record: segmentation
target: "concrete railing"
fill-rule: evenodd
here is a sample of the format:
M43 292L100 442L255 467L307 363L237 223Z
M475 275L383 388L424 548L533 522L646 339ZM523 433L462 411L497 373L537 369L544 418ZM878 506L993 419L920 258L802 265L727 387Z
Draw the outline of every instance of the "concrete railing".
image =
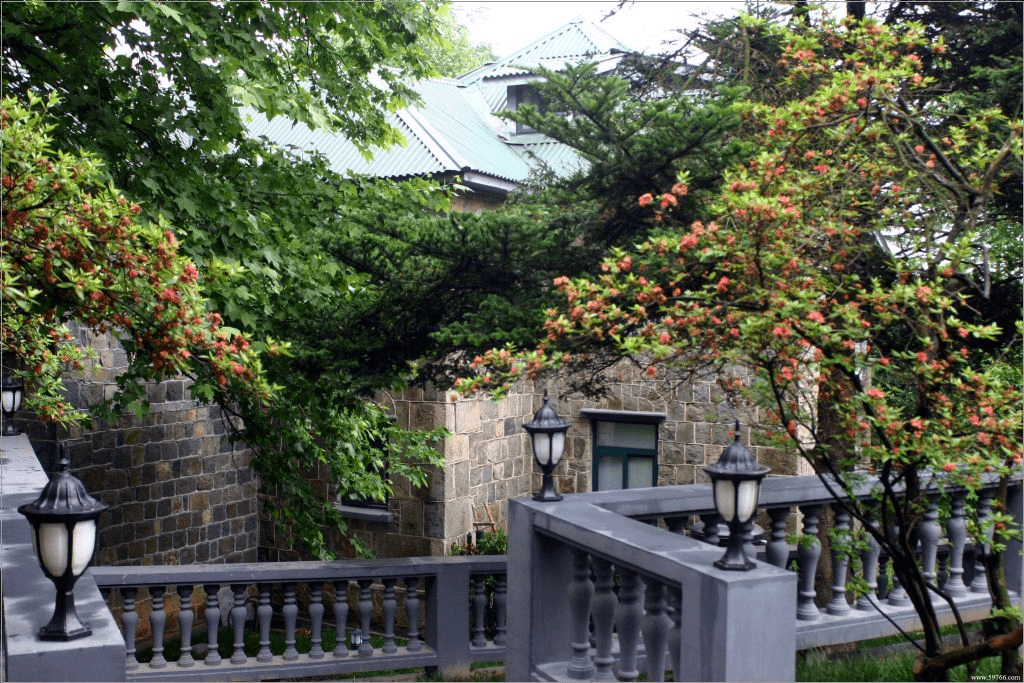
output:
M467 671L473 662L504 660L506 565L504 557L396 558L392 559L145 567L99 567L92 570L100 589L116 594L127 648L123 662L129 680L250 680L294 678L424 667L454 674ZM149 653L142 663L135 646L140 615L136 607L144 593L148 595ZM169 621L168 603L172 603L180 655L168 656L164 634ZM230 654L222 655L218 648L218 631L222 624L229 626L231 637ZM204 621L205 642L193 643L194 625ZM283 632L282 644L273 650L271 631ZM300 629L308 639L308 647L296 646ZM325 632L332 631L331 643L325 644Z
M832 550L828 595L815 590L821 549L819 522L826 507L833 507L833 535L851 531L850 519L816 476L768 478L763 484L759 507L769 529L757 544L751 534L748 554L762 560L750 573L719 571L711 565L724 552L715 546L728 531L719 521L708 484L569 495L559 502L516 501L510 507L510 575L517 577L509 592L509 637L508 680L635 679L642 670L649 680L662 680L666 669L673 671L675 680L793 680L796 650L829 644L852 642L919 628L917 616L898 584L888 584L885 561L874 544L860 556L871 593L854 600L846 592L850 558ZM938 496L929 496L930 506L924 516L919 549L923 570L950 595L965 620L984 619L991 605L982 565L975 561L966 538L963 492L948 487L950 512L944 528L938 524ZM1005 554L1007 581L1017 600L1022 593L1020 543L1013 543ZM1021 487L1019 478L1011 487L1010 509L1020 515ZM952 609L939 598L934 602L940 621L953 623ZM791 546L786 538L797 531L815 540ZM983 491L978 515L987 515ZM864 482L863 498L870 496L871 481Z
M759 503L765 538L752 541L749 554L761 560L751 572L724 572L712 566L724 551L717 546L726 531L714 511L710 484L569 495L555 504L519 500L510 505L510 556L502 557L410 558L392 560L90 568L74 588L79 614L92 625L93 636L68 643L40 641L36 634L52 613L54 588L41 571L32 548L28 522L15 508L34 499L48 480L25 436L0 438L3 599L2 680L253 680L425 667L462 674L472 662L505 660L507 680L636 679L642 670L653 681L671 669L675 680L793 680L796 650L827 644L850 642L915 628L918 620L897 586L883 579L886 559L869 548L861 558L872 593L854 600L846 593L848 559L836 552L831 558L832 576L816 581L822 543L788 544L788 534L825 538L818 524L826 508L836 504L818 477L770 477L764 482ZM984 618L990 606L983 571L966 542L963 495L949 488L949 514L940 527L936 497L923 518L921 564L951 596L966 619ZM1005 552L1007 581L1017 600L1024 592L1019 541ZM221 656L216 632L204 625L230 625L230 644ZM849 530L850 521L837 505L832 512L833 534ZM1020 479L1012 484L1009 509L1021 515ZM169 656L168 627L181 644L179 655ZM146 631L146 656L136 651L139 631ZM951 609L936 602L940 618L951 621ZM201 623L207 633L200 643L191 637ZM987 515L984 492L977 515Z

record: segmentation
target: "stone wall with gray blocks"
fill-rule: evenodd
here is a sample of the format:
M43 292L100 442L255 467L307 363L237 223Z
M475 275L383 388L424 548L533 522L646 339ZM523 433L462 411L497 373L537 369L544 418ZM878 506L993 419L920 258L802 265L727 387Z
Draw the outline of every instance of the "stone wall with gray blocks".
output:
M623 361L611 370L615 381L609 385L607 395L597 401L574 397L553 402L560 415L570 423L564 462L555 472L557 488L564 493L592 491L592 425L582 412L587 409L655 413L665 415L658 429L658 486L699 483L708 481L700 473L706 465L716 462L723 449L732 441L735 421L741 422L741 439L759 462L769 466L775 475L809 474L803 461L792 452L758 444L768 419L766 411L755 406L740 406L734 412L717 382L717 377L709 374L686 382L674 383L650 378L633 364Z
M377 399L391 407L401 426L427 430L443 424L451 434L439 447L445 458L445 466L431 471L427 489L411 490L406 482L395 482L395 493L388 504L393 519L388 523L353 520L353 529L380 557L449 553L453 543L464 543L467 534L480 529L507 528L508 500L528 496L540 488L541 476L534 464L528 435L522 427L542 405L543 386L522 382L500 402L484 397L463 398L433 389L411 389L399 394L383 394ZM555 486L563 493L589 492L592 484L592 437L590 421L582 414L585 409L658 413L666 417L659 425L658 486L703 482L702 467L714 463L731 440L736 417L742 422L742 442L777 475L805 474L802 462L793 453L758 444L761 425L768 417L760 408L742 408L734 412L712 375L677 384L652 379L625 361L614 368L615 380L605 397L597 401L562 395L556 382L550 382L551 403L570 425L564 456L555 473Z
M256 477L250 469L248 452L230 444L218 407L202 405L189 397L189 381L182 378L146 385L150 411L141 418L124 414L116 424L97 424L95 430L74 429L67 431L30 421L22 423L47 471L54 471L56 443L59 439L68 449L73 472L82 480L90 494L111 507L99 520L100 536L95 563L104 565L216 563L257 561L259 518ZM127 363L124 351L110 335L97 335L79 329L79 343L93 347L99 358L78 377L64 383L69 397L76 406L90 405L113 394L116 378Z

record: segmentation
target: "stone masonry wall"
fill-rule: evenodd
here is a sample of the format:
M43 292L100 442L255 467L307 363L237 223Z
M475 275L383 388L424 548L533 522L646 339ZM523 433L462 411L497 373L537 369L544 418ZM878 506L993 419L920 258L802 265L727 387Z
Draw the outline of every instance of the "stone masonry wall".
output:
M764 410L756 407L740 407L736 413L725 401L725 396L712 374L677 385L649 378L630 363L623 361L612 370L617 381L609 387L608 395L597 401L573 397L552 404L570 426L563 463L555 472L556 486L563 493L592 491L592 439L591 422L581 413L585 409L660 413L666 415L658 431L658 486L708 482L707 478L700 474L704 466L714 463L732 439L735 420L741 421L742 440L759 462L770 467L773 475L807 474L802 460L792 452L758 444L758 432L767 418Z
M394 482L395 492L389 503L391 522L352 521L352 529L381 557L446 554L454 543L463 543L467 533L492 527L507 529L508 500L533 494L541 486L541 475L533 461L528 434L521 428L541 406L543 387L524 382L500 402L481 397L461 398L431 389L411 389L397 395L380 397L386 403L390 402L400 425L421 430L444 425L452 433L439 447L445 457L445 467L430 469L428 488L412 491L406 482ZM592 424L581 412L586 409L659 413L666 416L659 426L658 485L701 483L703 467L716 461L731 439L736 417L742 424L742 439L760 463L770 466L774 475L807 474L806 466L794 453L759 444L761 424L768 417L758 408L742 408L735 414L711 375L676 385L651 379L625 361L615 368L616 379L607 396L596 402L562 394L552 382L551 403L570 426L563 460L555 471L555 485L561 493L589 492L592 484ZM339 538L337 548L345 555L345 544Z
M203 406L189 397L187 379L175 379L148 385L146 391L152 409L141 418L126 414L115 424L98 424L96 429L57 433L55 429L35 422L24 425L47 471L54 471L56 439L68 448L73 472L82 480L90 494L111 507L99 518L100 538L95 562L104 565L175 564L257 561L258 523L257 480L250 469L248 452L232 448L216 407ZM79 330L79 342L97 350L99 360L79 378L66 382L67 393L75 405L93 404L113 392L115 379L126 363L126 354L112 337Z

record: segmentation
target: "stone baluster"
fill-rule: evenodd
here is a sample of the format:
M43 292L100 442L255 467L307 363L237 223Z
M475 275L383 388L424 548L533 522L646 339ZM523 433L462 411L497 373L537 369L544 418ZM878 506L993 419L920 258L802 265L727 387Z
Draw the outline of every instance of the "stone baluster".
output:
M850 533L850 515L843 505L833 504L835 537L836 541L832 543L831 553L832 561L832 596L826 608L827 613L834 616L840 616L848 613L850 608L846 598L846 585L849 556L847 551L839 546L849 541Z
M323 584L317 580L309 584L310 594L310 603L309 608L310 626L311 648L308 655L310 659L321 659L326 656L322 646L323 632L323 620L325 609L323 602Z
M136 606L137 587L122 587L120 591L123 603L122 619L121 619L125 634L126 654L126 670L130 671L138 668L139 663L136 657L136 638L138 618Z
M203 588L206 594L206 607L204 613L204 618L207 634L207 653L203 664L210 666L221 664L221 658L219 653L218 634L221 616L220 608L218 602L218 592L220 588L220 584L204 584Z
M953 597L958 597L966 595L968 591L963 579L964 571L963 563L967 532L964 509L964 491L957 491L952 494L950 505L950 516L947 522L947 536L950 547L949 574L944 587L947 594Z
M493 641L495 645L502 646L506 645L507 641L507 574L501 573L496 576L496 585L494 599L495 604L496 624L495 636Z
M595 586L595 593L592 603L593 626L596 654L594 660L595 666L594 681L609 681L616 680L611 670L614 659L612 655L612 640L617 599L614 590L614 586L612 565L604 559L593 557L592 562Z
M935 493L928 496L929 504L923 516L919 529L919 537L922 562L922 576L927 583L937 586L937 554L941 532L941 527L938 521L938 497Z
M789 548L786 537L787 523L790 512L790 507L770 508L768 513L771 520L769 540L766 547L766 561L773 566L785 569L789 556Z
M668 633L668 643L670 662L675 680L680 676L681 668L681 619L682 601L681 588L668 587L669 599L669 614L671 622Z
M372 610L371 589L372 579L358 579L359 591L359 598L358 605L361 634L361 642L358 648L358 654L362 656L370 655L374 652L371 640L370 625Z
M397 646L395 642L395 619L397 603L395 596L395 590L396 578L386 578L382 581L384 588L382 609L384 621L384 643L382 649L383 653L390 654L397 651Z
M194 666L195 662L192 650L192 634L195 617L192 602L193 585L179 585L176 590L180 600L178 619L181 647L180 655L176 665L185 668Z
M887 602L890 606L899 607L907 605L911 602L905 589L902 585L895 569L895 560L891 557L888 562L892 577L892 589L888 595ZM894 527L889 530L889 537L892 539L899 539L899 529Z
M879 565L879 559L881 548L879 543L871 531L878 528L877 522L871 521L867 523L871 528L864 530L866 538L867 547L861 551L860 556L863 569L863 577L867 587L867 593L858 597L855 608L859 610L873 610L877 600ZM877 506L871 510L876 512Z
M233 606L230 612L230 616L233 628L233 653L230 659L232 664L243 664L248 660L244 648L244 633L246 614L247 584L230 584L233 597Z
M422 646L419 636L420 602L418 594L419 577L404 577L404 583L406 594L406 609L408 625L406 651L411 652L420 651Z
M589 638L589 622L592 598L594 593L594 585L590 577L590 556L585 550L573 549L573 576L568 588L568 602L571 621L571 640L572 656L567 667L568 678L579 680L591 680L595 670L589 654L590 645Z
M799 566L797 618L804 621L812 621L820 618L820 612L815 603L815 579L821 550L820 541L817 537L819 516L822 510L822 505L802 505L799 510L804 514L803 523L803 537L798 545L797 553Z
M641 629L644 639L646 658L647 680L652 681L663 681L666 667L665 662L668 649L667 639L670 620L666 613L667 608L665 584L648 577L645 581L645 597L644 612Z
M712 545L718 545L720 539L719 522L720 515L716 512L712 512L700 515L700 518L704 525L702 532L702 540Z
M151 632L153 644L152 649L153 655L149 664L150 668L157 669L165 667L167 662L164 656L164 633L166 622L166 613L164 609L164 599L165 587L159 586L153 586L149 588L152 608L150 615Z
M988 552L988 543L982 543L975 539L974 544L974 576L970 586L970 591L976 593L989 593L985 564L982 560L983 555ZM994 491L990 489L984 489L979 492L976 515L979 524L983 529L988 518L991 514ZM985 530L985 536L989 542L992 536L992 530Z
M687 523L689 519L688 516L671 516L665 518L666 527L670 532L682 535L685 534Z
M484 575L476 574L472 578L474 592L473 605L473 637L471 642L474 647L481 647L486 646L486 639L485 635L484 622L486 603L485 580Z
M628 681L637 680L639 673L637 666L637 653L640 625L643 609L642 598L643 582L634 570L619 566L618 571L620 578L619 603L616 613L615 623L620 645L619 680Z
M257 618L259 629L259 650L257 656L257 662L264 663L271 662L273 657L270 645L270 634L273 611L271 604L271 591L272 585L268 583L258 583L258 597Z
M297 603L296 582L287 582L282 585L283 593L283 602L282 613L285 629L285 650L282 657L286 661L293 661L298 659L299 655L296 646L296 629L299 610Z
M349 653L346 641L347 631L347 620L349 608L348 601L348 590L349 580L335 580L333 584L335 595L333 610L336 630L336 641L333 656L337 658L347 657Z

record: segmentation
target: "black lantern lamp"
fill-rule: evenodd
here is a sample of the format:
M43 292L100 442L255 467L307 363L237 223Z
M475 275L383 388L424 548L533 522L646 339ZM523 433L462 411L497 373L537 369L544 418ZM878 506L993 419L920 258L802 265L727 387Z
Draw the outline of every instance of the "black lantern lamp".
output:
M534 500L548 502L561 500L562 496L554 489L552 472L560 461L564 450L566 433L570 425L563 420L549 403L546 390L542 405L530 422L522 426L530 435L533 455L543 472L543 482L541 490L534 496Z
M4 425L3 436L12 436L20 434L21 430L17 429L13 423L13 415L20 409L24 393L24 386L22 382L12 375L4 374L2 381L2 411L4 419Z
M743 530L745 525L751 521L756 511L761 480L769 473L770 468L757 463L750 451L740 443L740 425L737 420L735 441L725 449L717 463L707 466L704 471L712 481L715 508L728 525L730 532L727 550L724 556L713 564L719 569L744 571L753 569L755 564L747 558L744 548Z
M27 517L32 527L33 541L43 572L57 587L55 610L49 623L40 629L40 639L66 641L90 635L90 625L81 622L76 611L73 590L75 582L85 571L92 559L98 539L97 518L108 507L90 496L81 481L69 472L69 460L62 444L59 449L59 471L47 484L34 502L20 506L17 510Z

